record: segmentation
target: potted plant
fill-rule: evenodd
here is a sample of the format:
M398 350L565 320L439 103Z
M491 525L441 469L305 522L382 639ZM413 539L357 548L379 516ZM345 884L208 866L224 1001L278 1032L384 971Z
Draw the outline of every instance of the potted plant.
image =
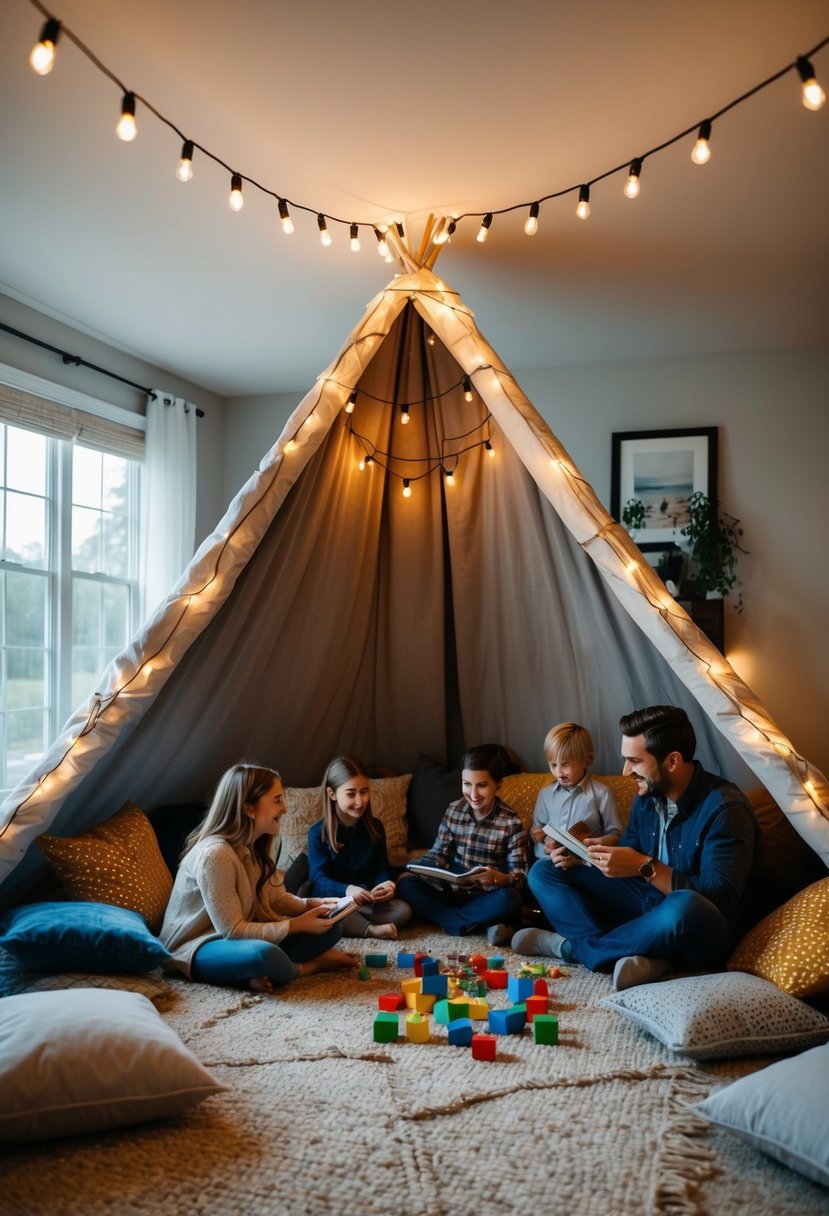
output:
M679 532L687 541L692 567L692 574L685 588L686 594L699 597L724 598L738 583L736 568L738 552L747 552L740 543L743 532L739 520L721 510L719 502L711 499L700 491L694 491L689 500L689 521ZM742 609L741 594L735 607L738 612Z
M674 595L682 577L684 558L682 551L675 543L669 541L664 548L656 565L657 572L666 584L670 581L674 584ZM645 525L647 510L643 500L634 497L628 500L622 511L622 523L635 540L637 531Z

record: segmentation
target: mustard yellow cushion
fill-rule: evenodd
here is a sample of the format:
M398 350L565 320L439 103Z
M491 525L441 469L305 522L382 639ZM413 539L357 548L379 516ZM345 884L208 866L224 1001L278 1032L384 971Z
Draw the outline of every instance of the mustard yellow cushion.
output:
M151 932L159 933L174 881L159 849L155 833L148 819L136 805L128 802L108 820L75 837L40 836L36 841L72 900L109 904L134 910L144 917Z
M389 862L394 866L403 866L407 860L406 796L413 775L407 774L400 776L370 779L372 813L383 825ZM307 836L309 828L322 817L321 787L285 787L287 812L280 822L280 832L276 842L282 841L277 860L280 868L285 868L307 849Z
M526 830L531 826L535 804L541 790L552 783L554 779L551 773L529 773L524 772L504 777L499 792L500 798L518 814ZM620 775L604 775L594 774L595 779L609 787L614 796L623 824L627 823L637 790L636 783L633 778Z
M829 990L829 876L807 887L752 928L739 944L727 964L729 970L747 972L770 981L783 991L795 997L808 998Z

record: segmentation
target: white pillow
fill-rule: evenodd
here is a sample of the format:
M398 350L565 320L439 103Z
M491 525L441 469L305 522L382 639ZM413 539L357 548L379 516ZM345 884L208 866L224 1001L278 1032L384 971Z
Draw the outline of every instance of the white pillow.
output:
M642 1027L670 1049L698 1060L795 1051L826 1042L829 1037L829 1019L801 1001L783 992L770 982L741 971L688 977L633 987L603 999L599 1003L620 1013Z
M712 1122L730 1131L754 1147L816 1182L829 1187L829 1139L821 1112L825 1113L829 1082L829 1045L822 1045L791 1058L776 1062L719 1090L693 1108Z
M220 1085L165 1023L147 998L137 993L95 989L13 995L0 1001L0 1141L24 1142L93 1131L179 1113L226 1087Z
M394 866L404 866L407 860L406 796L413 775L407 774L390 778L370 779L371 808L374 815L383 825L389 862ZM278 855L278 865L285 870L297 856L307 850L307 836L309 828L322 817L320 787L303 788L285 787L285 796L287 811L280 824L281 849Z

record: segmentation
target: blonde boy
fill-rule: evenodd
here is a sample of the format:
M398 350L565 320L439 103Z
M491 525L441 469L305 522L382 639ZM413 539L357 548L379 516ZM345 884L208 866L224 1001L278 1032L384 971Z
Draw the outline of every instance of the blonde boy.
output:
M530 833L536 858L549 857L557 865L567 868L578 861L544 832L544 824L551 823L568 829L577 823L586 825L588 834L597 843L616 845L623 828L613 795L606 785L593 779L588 770L595 757L593 741L589 730L575 723L568 722L557 725L548 732L544 743L544 754L556 782L540 791L534 810L533 823Z

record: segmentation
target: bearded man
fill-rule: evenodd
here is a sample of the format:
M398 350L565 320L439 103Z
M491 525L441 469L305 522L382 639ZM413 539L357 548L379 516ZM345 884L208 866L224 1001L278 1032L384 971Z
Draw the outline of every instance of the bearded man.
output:
M529 885L554 930L526 929L516 934L511 944L518 952L578 962L592 970L612 970L616 991L656 980L675 968L690 971L721 968L744 928L743 911L749 905L759 857L759 827L745 795L722 777L706 772L694 758L697 738L684 709L655 705L621 717L623 772L635 778L639 789L625 833L614 847L589 838L585 842L590 864L583 864L554 840L549 842L548 856L535 862L528 876Z

